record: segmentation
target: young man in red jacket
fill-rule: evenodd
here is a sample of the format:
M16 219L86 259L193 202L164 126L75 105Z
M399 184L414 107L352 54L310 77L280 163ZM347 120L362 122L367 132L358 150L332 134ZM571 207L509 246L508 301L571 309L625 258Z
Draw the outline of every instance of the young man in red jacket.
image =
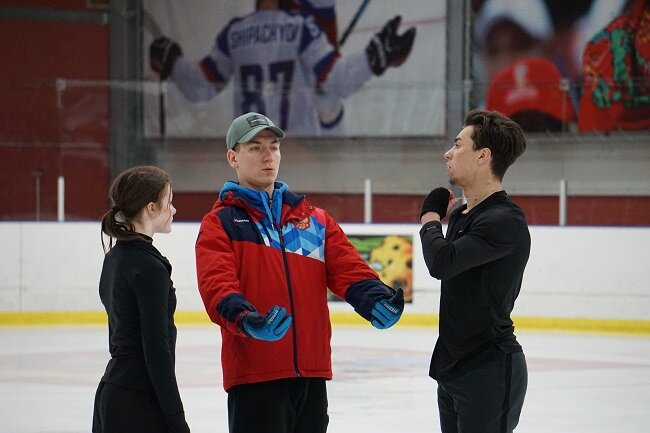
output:
M276 181L280 163L280 143L285 133L265 116L257 113L247 113L235 119L227 132L227 160L237 174L238 182L226 181L212 210L203 218L196 246L196 260L199 289L207 312L213 322L221 327L224 389L228 392L229 432L234 433L269 431L276 433L311 433L326 432L328 423L326 381L332 378L330 337L331 331L327 301L327 288L352 305L356 312L380 329L389 328L399 320L404 304L402 289L394 290L381 282L376 274L359 255L339 226L327 212L310 204L305 198L290 191L285 183Z

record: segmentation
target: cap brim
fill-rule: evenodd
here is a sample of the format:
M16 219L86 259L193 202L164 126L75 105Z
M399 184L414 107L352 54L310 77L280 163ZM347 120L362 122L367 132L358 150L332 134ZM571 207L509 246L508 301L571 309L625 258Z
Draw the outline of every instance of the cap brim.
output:
M285 134L283 130L276 126L261 125L252 129L241 137L237 142L238 143L246 142L250 140L260 132L263 130L268 129L272 131L279 138L284 138Z

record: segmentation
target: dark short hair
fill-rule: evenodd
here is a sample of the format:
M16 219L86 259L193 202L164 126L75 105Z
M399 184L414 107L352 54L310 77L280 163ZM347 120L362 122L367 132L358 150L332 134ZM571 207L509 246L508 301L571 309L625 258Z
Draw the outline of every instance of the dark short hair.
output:
M491 169L494 175L501 181L505 173L509 166L513 164L518 157L523 154L526 148L526 142L522 128L518 124L508 117L498 112L479 109L475 109L467 113L465 120L465 126L473 126L472 138L474 143L474 149L489 148L492 154L492 160Z
M112 204L112 208L106 212L102 218L101 231L111 238L108 249L112 246L112 239L129 240L142 237L134 229L133 220L137 217L144 207L151 203L161 203L163 199L163 194L167 186L171 184L170 176L163 170L154 166L138 166L123 171L115 178L110 187L108 195ZM102 245L105 252L107 250L102 236Z

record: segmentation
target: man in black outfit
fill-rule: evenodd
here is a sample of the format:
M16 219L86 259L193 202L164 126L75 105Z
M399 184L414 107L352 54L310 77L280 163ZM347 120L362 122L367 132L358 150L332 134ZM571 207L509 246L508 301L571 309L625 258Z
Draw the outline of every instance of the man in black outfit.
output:
M525 151L526 143L521 128L509 118L497 112L474 110L467 114L464 127L455 139L453 147L444 154L450 183L462 189L466 204L451 210L446 236L442 232L441 220L458 201L447 188L437 187L424 199L420 217L423 225L420 231L425 262L432 276L441 280L439 335L431 361L430 376L438 382L438 401L442 433L512 433L518 422L527 386L527 368L523 351L514 334L514 327L510 315L519 292L530 249L530 237L524 214L502 189L502 179L507 168Z

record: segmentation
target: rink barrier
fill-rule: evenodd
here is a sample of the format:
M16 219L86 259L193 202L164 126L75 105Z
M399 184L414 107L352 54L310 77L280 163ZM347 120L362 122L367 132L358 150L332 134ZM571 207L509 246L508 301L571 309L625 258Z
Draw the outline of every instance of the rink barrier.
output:
M516 329L527 330L625 334L631 334L650 335L650 320L604 319L580 318L524 317L513 317ZM45 312L0 312L0 326L41 326L80 325L107 325L106 312L95 311ZM437 328L438 320L438 315L419 313L404 314L396 326L404 328L410 327L419 328ZM355 313L345 312L329 312L333 326L372 327L367 321ZM177 325L210 325L211 323L204 311L177 311L175 315L175 321Z
M650 321L650 268L647 264L647 247L650 243L650 228L580 227L557 227L535 226L530 228L532 242L530 258L513 316L526 318L522 325L545 329L557 327L572 329L647 329L643 321ZM1 222L0 229L3 246L0 250L0 313L53 312L103 312L97 290L104 254L99 242L99 222ZM396 281L410 281L412 300L406 307L405 315L418 314L411 319L416 326L435 325L434 315L438 313L441 288L440 281L431 277L424 261L418 231L420 225L402 224L347 224L342 226L348 236L355 237L363 244L373 245L383 238L405 236L412 241L411 262L400 256L401 267L384 276L391 285ZM178 301L177 312L204 312L201 297L197 295L197 279L194 246L199 223L176 223L173 232L156 238L156 246L173 264L172 276ZM353 313L352 309L347 303L330 301L329 306L332 313ZM83 317L61 319L56 314L43 320L57 322L75 320L86 321ZM378 266L390 255L383 251L375 260ZM411 263L412 278L409 278L407 263ZM404 248L402 256L408 256L408 248ZM559 322L555 317L568 319Z

